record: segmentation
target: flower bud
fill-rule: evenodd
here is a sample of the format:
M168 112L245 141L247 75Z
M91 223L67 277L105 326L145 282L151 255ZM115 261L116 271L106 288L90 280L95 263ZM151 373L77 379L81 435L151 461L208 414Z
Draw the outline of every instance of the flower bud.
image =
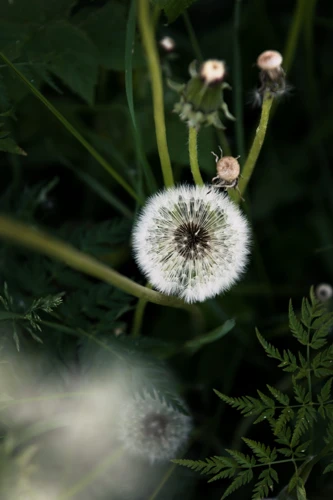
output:
M175 105L174 109L183 121L187 122L189 126L199 129L201 125L213 125L218 128L225 128L221 122L218 113L221 108L224 112L226 118L234 120L234 118L230 113L227 106L223 98L223 89L231 87L223 81L226 72L224 62L217 60L208 60L203 63L198 70L196 61L192 62L189 67L189 71L191 78L186 84L176 84L170 81L168 83L171 88L180 94L180 101Z
M271 97L277 97L285 93L288 89L286 82L285 73L281 65L283 61L282 55L277 51L271 50L267 50L260 54L257 60L257 65L260 70L260 76L261 85L258 91L261 100L265 93L269 93Z
M174 39L168 36L164 36L159 42L160 47L166 52L169 53L173 51L175 49L176 45Z

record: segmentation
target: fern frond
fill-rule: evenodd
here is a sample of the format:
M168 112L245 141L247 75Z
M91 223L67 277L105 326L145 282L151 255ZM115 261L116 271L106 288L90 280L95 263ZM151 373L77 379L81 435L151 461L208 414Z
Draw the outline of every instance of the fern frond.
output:
M258 458L260 463L265 464L269 464L275 461L277 457L277 453L275 447L271 450L269 446L266 446L262 443L254 441L254 440L243 437L242 439Z
M316 410L311 406L304 406L298 410L296 416L296 421L292 438L291 443L291 447L297 446L302 435L304 435L312 426L317 417Z
M248 469L241 472L239 472L235 479L233 481L225 491L221 499L222 500L226 498L232 493L238 489L242 486L247 484L251 482L253 478L253 473L251 469Z
M260 333L258 329L256 329L256 334L259 341L269 358L270 357L276 359L280 361L284 361L280 353L277 348L276 348L268 342L265 339Z
M268 467L263 470L260 474L258 479L259 479L255 486L254 485L252 500L260 500L268 496L271 491L273 490L274 484L279 482L277 473L275 469Z
M265 406L259 399L248 396L244 396L236 398L230 397L219 392L218 390L214 389L215 394L223 401L233 407L240 411L243 415L247 416L260 413L266 408Z
M220 473L223 469L227 469L231 475L230 471L234 471L232 475L236 474L236 462L226 457L213 456L215 457L206 458L205 460L201 460L177 459L172 460L173 463L186 467L203 475L207 475Z
M267 384L266 385L266 386L278 402L285 406L288 406L289 404L289 397L285 394L284 394L279 390Z
M292 305L292 301L290 299L289 306L289 327L295 338L303 345L308 345L309 341L308 336L308 334L296 316Z
M256 459L252 456L246 455L243 453L237 450L226 449L226 450L232 457L239 466L244 467L251 467L255 465L256 463Z

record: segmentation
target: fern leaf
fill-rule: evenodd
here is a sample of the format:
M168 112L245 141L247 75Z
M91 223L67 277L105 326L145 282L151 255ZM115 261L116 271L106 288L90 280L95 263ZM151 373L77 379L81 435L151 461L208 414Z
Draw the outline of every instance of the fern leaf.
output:
M289 421L291 421L294 417L294 411L289 407L285 407L281 412L278 418L275 423L274 428L273 430L275 435L277 435L283 431Z
M312 427L313 423L316 419L316 411L313 407L309 406L304 406L297 411L296 420L295 426L291 442L291 446L293 447L298 445L300 437L305 434L308 429Z
M234 471L232 475L236 474L236 463L232 460L227 457L221 457L215 456L213 457L207 458L204 460L197 460L197 461L186 459L175 459L171 461L174 463L186 467L203 475L207 475L220 473L224 468L228 468L229 474L232 472L229 471Z
M321 393L317 395L318 403L319 401L320 405L324 405L330 398L331 400L331 390L332 382L333 378L331 377L332 378L328 379L322 388L320 392Z
M333 458L332 460L325 468L323 472L325 474L329 472L333 472Z
M260 413L265 409L264 405L259 399L247 396L237 398L233 398L223 394L218 391L214 389L215 394L223 401L233 407L240 411L243 415L247 416Z
M252 500L259 500L263 498L268 496L268 494L272 491L274 486L274 482L278 483L278 476L276 470L269 467L260 472L259 479L254 488L253 493Z
M243 440L250 448L258 458L260 463L264 464L268 464L274 461L277 457L277 453L275 447L271 450L269 446L265 446L263 443L257 442L251 439L246 438L242 437Z
M265 351L269 358L270 357L276 359L280 361L284 361L280 353L277 348L276 348L265 340L263 336L259 333L258 329L256 329L256 334L258 339Z
M301 316L302 322L306 327L310 328L313 316L312 315L312 307L309 302L308 299L304 298L302 300L301 312Z
M238 489L242 486L248 484L253 478L253 473L251 469L246 470L238 473L238 474L231 484L225 491L221 499L222 500L226 498L232 493Z
M226 450L239 465L243 467L250 467L255 466L256 462L255 458L236 450L226 449Z
M289 398L288 396L277 389L267 384L266 385L267 387L271 393L275 398L278 402L285 406L288 406L289 404Z
M290 329L293 334L294 337L303 345L308 345L309 341L307 332L306 331L299 320L297 318L294 312L292 304L292 302L290 299L289 306L289 325Z

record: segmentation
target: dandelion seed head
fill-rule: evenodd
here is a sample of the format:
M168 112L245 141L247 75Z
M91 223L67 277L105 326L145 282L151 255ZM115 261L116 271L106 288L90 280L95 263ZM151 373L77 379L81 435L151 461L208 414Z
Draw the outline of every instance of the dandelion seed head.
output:
M333 290L331 285L326 283L320 283L322 284L317 285L315 289L315 294L318 300L322 301L320 302L325 302L330 299L333 295Z
M127 402L123 409L119 435L120 439L128 453L133 456L144 458L151 462L162 462L175 458L177 453L187 441L191 428L191 418L167 404L164 399L160 399L158 395L143 394L145 395L135 397L131 402Z
M249 228L246 220L236 205L220 192L207 186L182 186L162 191L149 199L134 228L133 242L137 263L152 285L164 293L179 296L188 302L201 302L230 288L240 277L245 268L249 251Z
M272 50L267 50L260 54L258 58L257 59L257 66L264 71L270 71L275 69L279 69L281 67L283 60L282 56L278 51Z

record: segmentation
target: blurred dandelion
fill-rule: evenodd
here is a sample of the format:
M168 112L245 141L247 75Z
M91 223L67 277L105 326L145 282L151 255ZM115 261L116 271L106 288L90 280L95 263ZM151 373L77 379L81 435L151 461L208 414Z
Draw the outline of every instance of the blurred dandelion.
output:
M315 289L315 294L318 300L322 301L320 302L325 302L331 298L333 294L333 290L331 285L326 283L322 283L318 285L317 285Z
M187 441L191 428L191 418L166 403L167 402L156 393L154 393L154 397L147 393L134 397L131 401L127 401L123 408L120 429L120 438L126 450L134 456L145 458L152 463L166 461L172 458L175 458L177 453Z
M151 198L144 208L134 228L133 241L137 263L152 285L162 292L179 296L187 302L203 301L228 289L239 279L246 265L250 240L248 223L237 206L217 190L204 186L181 186L162 191Z

